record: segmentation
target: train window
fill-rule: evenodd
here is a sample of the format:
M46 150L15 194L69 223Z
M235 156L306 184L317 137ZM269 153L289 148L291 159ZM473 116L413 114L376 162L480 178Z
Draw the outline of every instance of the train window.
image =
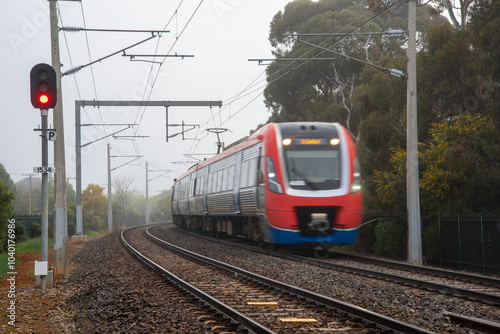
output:
M217 184L216 191L219 192L222 190L222 179L223 171L221 170L220 169L217 173Z
M249 165L249 161L247 160L248 161L243 161L241 167L240 186L242 188L247 186L248 184Z
M258 179L258 185L260 185L264 184L265 180L264 179L264 158L265 157L261 156L259 158L259 162Z
M212 185L212 193L216 193L217 191L217 172L214 172L213 176Z
M204 182L205 180L205 176L203 176L199 178L197 182L197 190L196 195L198 196L202 196L204 192L204 188L205 184Z
M213 173L212 186L212 193L218 192L217 191L217 172L215 172Z
M339 150L286 150L285 152L289 184L293 189L316 190L336 189L340 187L340 154Z
M235 168L235 166L230 166L228 169L228 175L227 179L228 179L227 189L230 190L234 188Z
M276 172L272 158L268 156L267 159L267 169L268 183L268 187L269 191L274 192L279 194L283 193L282 186L278 181L277 177Z
M212 184L213 174L209 174L208 177L207 189L207 193L212 193Z
M216 193L217 191L217 172L215 172L213 173L212 186L212 193Z
M227 184L228 186L228 170L227 168L222 170L222 190L224 191L228 189Z
M217 177L218 173L216 172L213 173L212 186L212 193L216 193L217 191Z
M257 159L253 159L249 160L248 181L248 186L254 186L256 185L257 169Z
M195 184L195 179L194 177L190 180L190 184L188 197L190 196L194 196L195 186L196 182Z

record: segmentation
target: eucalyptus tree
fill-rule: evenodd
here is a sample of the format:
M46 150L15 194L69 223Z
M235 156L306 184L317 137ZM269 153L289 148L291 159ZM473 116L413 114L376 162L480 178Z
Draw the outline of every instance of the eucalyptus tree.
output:
M401 57L405 55L405 36L389 38L389 36L369 33L381 33L393 29L405 30L407 25L405 6L400 4L386 5L382 2L369 2L353 0L322 0L315 2L307 0L297 0L288 4L283 12L278 12L272 20L269 40L276 60L267 68L267 78L268 84L264 92L266 105L272 113L268 121L333 121L340 122L350 130L353 137L360 140L359 127L364 112L361 105L356 105L354 97L356 87L362 84L361 75L367 63L376 65L385 57ZM419 9L419 29L423 33L435 20L425 7ZM310 34L332 34L341 34L332 36ZM286 61L294 58L302 60ZM363 36L357 33L368 33Z

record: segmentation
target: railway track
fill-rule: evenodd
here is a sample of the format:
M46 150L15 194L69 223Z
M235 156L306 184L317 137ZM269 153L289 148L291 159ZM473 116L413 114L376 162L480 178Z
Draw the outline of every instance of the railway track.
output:
M481 332L479 333L494 334L500 333L500 322L489 319L484 319L473 317L465 316L448 312L445 312L444 315L450 318L454 322L459 324L464 327L472 329Z
M324 268L399 284L455 297L483 303L494 306L500 306L500 279L496 278L426 267L422 267L391 261L353 256L341 253L332 253L339 258L346 258L349 264L340 264L340 260L320 260L312 257L280 252L238 242L234 242L203 236L189 232L182 231L196 237L246 249L264 254L283 258Z
M165 242L146 231L147 238L160 246L154 250L144 239L133 235L137 235L137 230L127 230L122 233L122 243L139 259L185 290L194 295L219 313L225 320L230 319L228 324L219 324L219 330L239 332L241 328L234 325L243 326L246 331L257 333L272 333L319 332L323 331L342 330L347 333L380 333L389 331L395 333L431 333L426 330L358 307L287 284L258 275L250 272L191 252ZM176 263L174 271L164 268L167 264ZM186 258L194 262L187 262Z

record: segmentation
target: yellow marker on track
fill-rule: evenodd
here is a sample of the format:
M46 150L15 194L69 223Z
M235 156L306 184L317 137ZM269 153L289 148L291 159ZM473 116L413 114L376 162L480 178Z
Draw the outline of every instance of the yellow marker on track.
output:
M315 319L311 318L280 318L280 321L284 323L293 324L316 324L319 322Z
M251 306L262 307L277 307L279 306L277 302L247 302L247 305Z

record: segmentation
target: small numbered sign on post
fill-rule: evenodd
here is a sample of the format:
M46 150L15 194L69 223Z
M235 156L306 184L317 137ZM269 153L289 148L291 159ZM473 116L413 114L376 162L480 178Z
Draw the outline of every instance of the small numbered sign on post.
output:
M53 173L55 172L55 168L53 167L44 166L42 167L33 167L33 173Z

